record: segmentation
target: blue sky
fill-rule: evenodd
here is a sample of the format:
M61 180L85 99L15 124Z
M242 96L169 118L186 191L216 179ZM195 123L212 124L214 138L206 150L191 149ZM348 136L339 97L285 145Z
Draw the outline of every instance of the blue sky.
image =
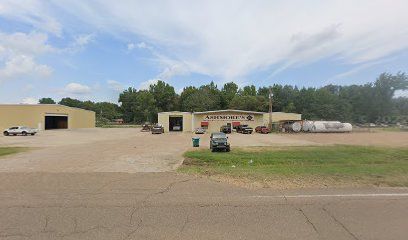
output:
M0 103L33 103L42 97L51 97L57 100L67 96L84 100L117 102L119 92L130 86L141 89L160 79L172 84L178 92L188 85L198 86L213 81L219 85L232 80L241 86L251 84L258 86L271 85L275 83L317 87L332 83L341 85L360 84L373 81L382 72L395 73L399 71L408 72L408 2L404 0L336 0L288 1L276 0L243 1L237 0L209 1L142 1L120 0L116 1L28 0L24 1L0 0ZM398 95L408 96L406 92Z

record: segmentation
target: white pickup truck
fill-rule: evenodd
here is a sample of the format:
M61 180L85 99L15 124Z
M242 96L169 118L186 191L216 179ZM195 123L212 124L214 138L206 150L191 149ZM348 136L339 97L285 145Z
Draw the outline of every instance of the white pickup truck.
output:
M30 135L35 135L38 131L39 130L23 126L15 126L17 127L12 127L4 130L3 133L4 136L14 135L21 135L25 136Z

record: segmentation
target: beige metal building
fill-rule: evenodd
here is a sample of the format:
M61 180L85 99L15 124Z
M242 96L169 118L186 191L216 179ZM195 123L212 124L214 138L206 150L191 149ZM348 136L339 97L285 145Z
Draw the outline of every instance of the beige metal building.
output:
M0 104L0 130L14 126L25 126L41 130L58 129L95 128L95 112L87 110L54 104Z
M270 113L238 110L220 110L216 111L196 112L164 112L158 113L158 123L164 127L165 132L174 131L192 132L195 128L201 127L205 128L210 132L219 131L220 127L224 125L229 125L233 127L242 124L246 124L254 128L257 126L269 124L269 114ZM273 112L272 117L272 122L288 121L293 120L301 120L301 114L277 112Z

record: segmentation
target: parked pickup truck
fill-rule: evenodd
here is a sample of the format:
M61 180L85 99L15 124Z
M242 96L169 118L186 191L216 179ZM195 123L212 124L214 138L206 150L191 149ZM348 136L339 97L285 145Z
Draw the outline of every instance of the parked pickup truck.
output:
M238 133L247 134L252 134L253 130L254 129L250 127L247 125L239 125L236 130Z
M255 132L259 133L266 134L270 133L270 131L268 127L264 126L258 126L255 128Z
M230 145L228 142L228 138L225 133L219 132L217 133L212 133L210 137L210 148L212 152L215 152L217 150L225 150L226 152L230 152Z
M227 134L231 133L231 127L226 125L220 127L220 132L226 133Z
M39 130L23 126L17 126L15 127L11 127L7 129L4 130L3 133L4 136L14 135L21 135L25 136L30 135L35 135L38 131Z

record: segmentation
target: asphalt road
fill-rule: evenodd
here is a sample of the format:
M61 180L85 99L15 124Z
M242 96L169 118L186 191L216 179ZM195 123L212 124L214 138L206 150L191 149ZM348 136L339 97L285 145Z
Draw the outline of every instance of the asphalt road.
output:
M184 239L347 239L408 239L408 188L385 188L309 190L298 190L282 191L267 189L251 190L212 181L207 179L169 173L38 173L0 173L0 239Z

